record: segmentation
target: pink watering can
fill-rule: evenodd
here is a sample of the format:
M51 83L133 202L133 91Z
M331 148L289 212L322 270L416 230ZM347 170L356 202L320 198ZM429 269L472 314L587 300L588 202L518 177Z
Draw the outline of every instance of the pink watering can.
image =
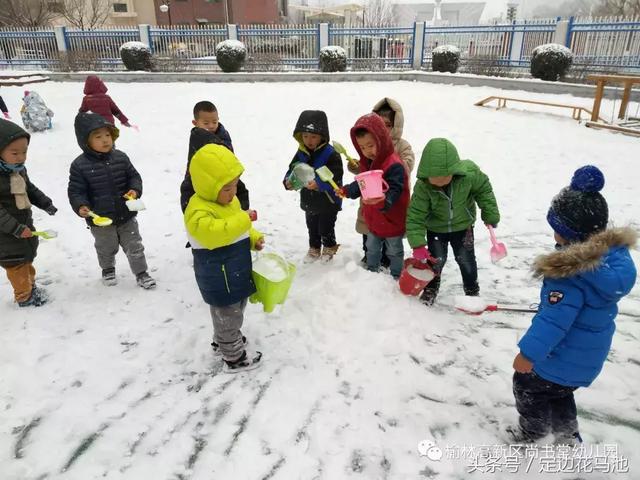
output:
M504 243L498 242L495 235L494 229L491 225L487 225L489 232L492 246L490 251L491 259L492 263L496 263L507 256L507 249Z
M382 178L383 172L382 170L371 170L359 174L355 176L355 179L358 183L362 198L366 200L371 199L381 198L388 189L389 188L387 182Z

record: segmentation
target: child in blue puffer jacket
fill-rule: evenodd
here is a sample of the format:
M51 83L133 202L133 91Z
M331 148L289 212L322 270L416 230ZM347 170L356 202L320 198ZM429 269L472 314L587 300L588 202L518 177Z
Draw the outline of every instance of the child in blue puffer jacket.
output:
M636 280L636 269L628 249L636 244L636 232L628 228L608 228L608 204L600 192L604 185L604 176L596 166L585 166L575 172L569 187L564 188L553 200L546 219L554 231L557 251L538 258L534 266L536 276L543 278L539 311L519 344L520 352L514 360L513 390L520 419L518 430L512 432L515 442L533 443L552 432L558 444L578 444L581 440L578 430L577 413L573 393L577 388L589 386L601 371L610 349L618 311L617 302L630 292Z

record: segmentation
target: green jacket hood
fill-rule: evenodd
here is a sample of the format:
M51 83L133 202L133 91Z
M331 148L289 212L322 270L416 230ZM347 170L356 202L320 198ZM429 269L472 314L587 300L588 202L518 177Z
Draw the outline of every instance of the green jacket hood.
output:
M448 139L442 138L434 138L428 142L423 151L417 173L417 178L422 179L426 179L430 177L441 177L459 174L464 174L464 168L463 168L457 151L455 147Z
M208 201L216 202L220 191L224 186L232 181L243 173L244 168L233 152L221 145L213 144L208 144L199 149L194 155L190 164L189 171L196 194Z

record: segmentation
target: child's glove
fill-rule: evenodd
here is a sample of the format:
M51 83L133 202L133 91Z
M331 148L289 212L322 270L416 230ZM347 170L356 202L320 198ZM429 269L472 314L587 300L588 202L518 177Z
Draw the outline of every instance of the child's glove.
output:
M255 248L255 250L259 251L263 249L265 245L265 243L264 236L256 241Z
M9 112L3 112L3 117L4 115L5 119L10 120L11 118Z
M53 216L58 210L53 204L51 205L45 209L45 212L50 215Z
M138 198L138 194L135 190L131 189L124 194L124 198L131 199L136 199Z
M430 253L426 246L420 246L422 247L414 248L412 254L413 258L417 260L425 263L429 260L433 261L433 258Z
M347 189L346 185L335 190L336 195L340 198L343 199L347 198Z

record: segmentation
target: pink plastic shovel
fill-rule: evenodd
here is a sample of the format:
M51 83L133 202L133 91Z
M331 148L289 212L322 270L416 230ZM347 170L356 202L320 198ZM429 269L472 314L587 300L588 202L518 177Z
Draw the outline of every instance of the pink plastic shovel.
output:
M507 250L505 244L497 241L495 234L494 229L491 225L487 225L489 232L492 246L490 251L491 259L492 263L496 263L507 256Z
M495 304L490 304L485 306L483 308L475 309L471 309L459 306L456 307L456 309L470 315L480 315L485 312L506 311L510 312L529 313L537 313L539 309L533 308L523 308L503 306Z

